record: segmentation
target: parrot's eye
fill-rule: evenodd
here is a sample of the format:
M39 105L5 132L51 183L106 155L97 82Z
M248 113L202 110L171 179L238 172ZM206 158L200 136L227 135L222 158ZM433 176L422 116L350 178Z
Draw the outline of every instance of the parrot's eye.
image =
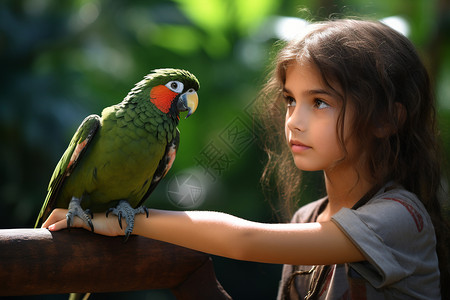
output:
M182 92L184 87L183 83L182 83L178 81L169 81L165 86L174 92L179 93L181 93Z

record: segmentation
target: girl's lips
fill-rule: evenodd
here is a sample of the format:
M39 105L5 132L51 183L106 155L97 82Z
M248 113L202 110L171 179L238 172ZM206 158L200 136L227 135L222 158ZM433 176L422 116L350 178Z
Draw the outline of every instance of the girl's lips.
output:
M302 152L306 150L310 149L312 148L308 146L303 144L302 143L297 141L291 140L290 142L291 150L292 152L297 153Z

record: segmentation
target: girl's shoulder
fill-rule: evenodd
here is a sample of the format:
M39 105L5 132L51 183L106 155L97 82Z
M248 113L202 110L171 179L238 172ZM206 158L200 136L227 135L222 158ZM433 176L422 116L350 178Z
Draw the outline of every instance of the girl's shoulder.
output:
M390 217L398 226L401 220L402 220L406 223L414 224L418 231L421 232L424 226L429 226L433 227L431 221L430 217L422 202L420 200L415 194L405 189L402 186L390 184L392 185L387 185L383 188L364 205L357 209L359 213L364 214L377 215L386 221Z
M366 258L366 262L351 263L350 266L360 274L376 288L388 287L393 285L400 289L408 288L403 279L408 278L410 283L409 288L424 287L419 289L424 296L431 291L437 291L439 279L438 264L435 247L436 239L433 226L429 215L421 202L416 195L397 185L389 185L382 189L365 204L356 209L343 209L333 216L332 220L361 251ZM431 299L432 297L416 297Z

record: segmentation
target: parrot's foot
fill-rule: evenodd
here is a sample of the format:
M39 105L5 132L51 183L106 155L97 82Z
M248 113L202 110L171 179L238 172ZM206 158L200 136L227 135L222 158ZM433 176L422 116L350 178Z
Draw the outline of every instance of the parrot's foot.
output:
M107 218L110 212L118 217L118 221L121 229L122 225L121 218L125 218L127 225L125 232L125 237L124 241L125 243L132 232L134 226L135 214L144 214L144 212L148 218L149 213L147 208L144 206L137 207L135 210L126 200L121 200L115 208L110 208L106 213Z
M87 210L83 210L80 204L81 203L81 199L74 197L72 197L71 201L70 201L68 209L68 213L66 214L67 226L70 230L70 228L73 224L73 219L76 215L77 216L83 220L86 224L88 224L92 231L93 232L94 232L94 228L93 224L91 220L93 216L92 212L88 209Z

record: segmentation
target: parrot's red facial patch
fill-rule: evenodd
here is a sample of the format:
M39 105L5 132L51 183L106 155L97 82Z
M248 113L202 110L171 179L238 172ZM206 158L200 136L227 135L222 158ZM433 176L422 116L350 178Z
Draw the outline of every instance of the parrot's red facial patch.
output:
M158 86L153 87L150 92L150 101L161 111L165 113L168 113L172 103L173 100L176 96L178 94L168 89L166 86L162 85L158 85Z

